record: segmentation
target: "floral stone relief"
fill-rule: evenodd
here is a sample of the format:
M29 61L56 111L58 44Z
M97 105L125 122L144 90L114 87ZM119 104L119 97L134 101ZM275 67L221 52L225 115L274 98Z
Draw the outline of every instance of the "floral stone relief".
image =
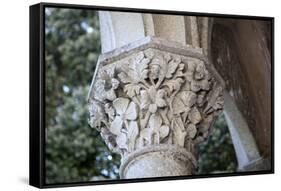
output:
M207 69L205 61L195 56L189 56L179 55L154 48L149 48L142 50L138 50L123 58L100 66L94 80L91 93L89 99L90 125L100 131L101 135L110 149L120 154L124 157L133 152L154 145L176 145L186 149L189 153L194 153L194 148L197 143L205 140L208 136L213 122L215 118L222 109L223 105L222 87Z

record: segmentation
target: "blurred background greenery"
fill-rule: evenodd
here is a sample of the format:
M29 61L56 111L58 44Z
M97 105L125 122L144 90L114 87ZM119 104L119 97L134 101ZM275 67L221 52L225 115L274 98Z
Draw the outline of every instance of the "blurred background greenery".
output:
M46 89L46 184L61 183L80 182L85 181L111 179L118 179L118 168L120 164L120 157L109 151L96 130L89 127L86 100L87 95L97 60L101 50L100 39L98 15L96 11L90 10L69 9L63 8L46 8L45 13L45 19ZM235 154L229 133L223 115L221 115L217 121L212 134L208 140L198 146L199 162L198 174L203 174L227 172L235 172L237 165Z

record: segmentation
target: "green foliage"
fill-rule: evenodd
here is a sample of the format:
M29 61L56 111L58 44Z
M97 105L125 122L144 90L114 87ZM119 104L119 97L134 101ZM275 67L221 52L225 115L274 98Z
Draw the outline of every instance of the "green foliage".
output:
M87 121L88 115L86 99L94 69L100 50L100 42L97 12L92 11L64 9L54 9L46 9L46 42L45 46L46 54L46 183L61 183L87 181L94 179L118 178L119 156L111 153L107 148L96 130L90 128Z
M46 91L47 115L47 119L54 119L56 113L53 109L65 102L63 100L65 96L71 96L72 89L78 86L84 86L90 83L94 69L100 50L100 41L98 19L97 13L94 11L90 11L71 9L50 9L46 9L46 26L45 30L46 38L45 42L46 62ZM55 123L53 120L50 120L51 125ZM64 87L65 92L63 90Z
M203 142L198 146L199 164L198 174L222 173L235 172L237 167L236 157L233 145L224 116L221 114L216 121L211 134L207 141Z
M46 172L46 183L50 184L55 183L64 183L106 179L113 179L118 178L118 168L120 164L120 157L110 152L107 148L96 130L89 127L87 119L88 115L86 99L92 77L100 50L99 24L98 19L97 12L89 10L68 9L54 8L48 8L45 13L46 25L45 31L46 37L45 42L46 66ZM224 171L230 172L235 170L236 166L235 155L229 134L223 117L220 116L208 141L202 143L199 147L199 174L205 174L212 173L216 171Z

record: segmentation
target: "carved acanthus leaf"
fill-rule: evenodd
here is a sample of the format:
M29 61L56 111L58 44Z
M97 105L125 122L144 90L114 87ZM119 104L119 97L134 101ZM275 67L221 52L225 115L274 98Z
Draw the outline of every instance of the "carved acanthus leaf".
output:
M189 116L189 120L195 125L198 124L201 120L202 118L200 113L198 109L196 108L198 107L193 107L190 112L188 118Z
M103 102L106 100L114 101L112 100L116 99L116 95L115 91L119 86L119 82L115 77L115 68L113 68L109 70L102 70L99 78L95 84L95 89L96 89L94 97L95 99L101 101L99 102Z
M172 59L168 62L166 63L168 64L163 65L166 67L162 70L165 71L165 77L169 79L173 77L177 77L178 76L174 76L174 74L178 67L181 62L181 61L180 57L177 57Z
M177 91L180 90L181 85L185 82L184 81L182 78L178 78L174 79L168 80L163 83L163 86L167 86L169 88L170 92L175 91L173 90Z
M124 88L124 92L131 98L140 93L141 86L134 84L126 84Z
M160 141L161 141L168 136L170 131L170 127L167 125L162 125L159 130L160 136Z
M128 150L127 137L125 133L123 132L119 134L116 138L116 142L120 150L124 150L126 151Z
M158 115L160 114L152 114L149 120L149 127L151 130L152 135L156 135L154 136L152 136L152 142L158 144L160 143L160 128L162 124L162 118Z
M121 133L121 129L124 127L123 125L125 124L125 129L126 131L128 127L126 127L126 120L135 120L137 117L137 108L134 102L130 102L130 100L126 98L117 98L117 99L113 101L113 107L115 108L116 112L116 116L112 123L111 122L110 130L113 134L118 135Z
M102 105L100 104L96 101L91 100L89 106L88 104L88 108L90 115L89 123L91 127L93 127L99 129L102 127L102 124L107 124L106 119Z
M173 101L173 110L175 114L178 114L184 112L189 112L191 107L196 103L197 99L196 99L197 97L195 93L191 91L181 91L181 92L177 94L177 95Z
M151 113L155 113L159 107L160 108L165 107L167 104L165 99L164 98L166 92L162 89L160 89L157 91L155 87L154 88L153 86L146 90L142 90L140 93L141 97L141 108L144 109L148 109Z
M177 117L173 119L172 124L172 129L174 134L173 141L178 145L182 147L184 146L185 142L185 140L187 133L185 130L184 125L180 117Z
M123 71L118 74L119 79L125 84L125 91L129 97L132 97L138 94L139 94L140 90L141 87L139 83L145 80L148 76L148 64L151 60L147 58L146 59L143 52L140 52L132 59L123 66Z
M193 124L189 124L187 127L187 131L188 137L192 139L196 136L197 130L196 126Z
M128 148L129 152L132 152L135 148L136 138L137 138L139 134L139 130L138 125L136 121L131 121L129 124L127 136L128 142Z

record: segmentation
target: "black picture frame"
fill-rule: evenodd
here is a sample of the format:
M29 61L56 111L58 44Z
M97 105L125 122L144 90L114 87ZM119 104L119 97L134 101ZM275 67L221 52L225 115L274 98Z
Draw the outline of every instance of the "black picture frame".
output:
M266 17L242 15L230 15L224 14L202 13L175 11L144 9L131 8L109 7L86 5L63 4L51 3L40 3L30 6L29 10L30 16L30 56L30 96L29 100L30 104L30 114L29 151L29 184L39 188L48 188L74 186L96 185L105 184L113 184L155 181L176 180L183 179L206 178L217 177L238 176L249 175L270 174L274 173L274 17ZM49 184L45 183L45 120L45 38L45 16L44 11L46 7L59 8L84 9L91 10L118 11L144 13L146 13L180 15L197 16L208 16L220 18L235 18L252 20L265 20L271 22L271 34L272 42L271 46L272 50L271 61L272 65L271 70L271 108L272 118L271 143L272 147L271 158L271 170L247 172L226 173L220 174L199 175L172 177L151 178L135 179L128 179L84 182Z

